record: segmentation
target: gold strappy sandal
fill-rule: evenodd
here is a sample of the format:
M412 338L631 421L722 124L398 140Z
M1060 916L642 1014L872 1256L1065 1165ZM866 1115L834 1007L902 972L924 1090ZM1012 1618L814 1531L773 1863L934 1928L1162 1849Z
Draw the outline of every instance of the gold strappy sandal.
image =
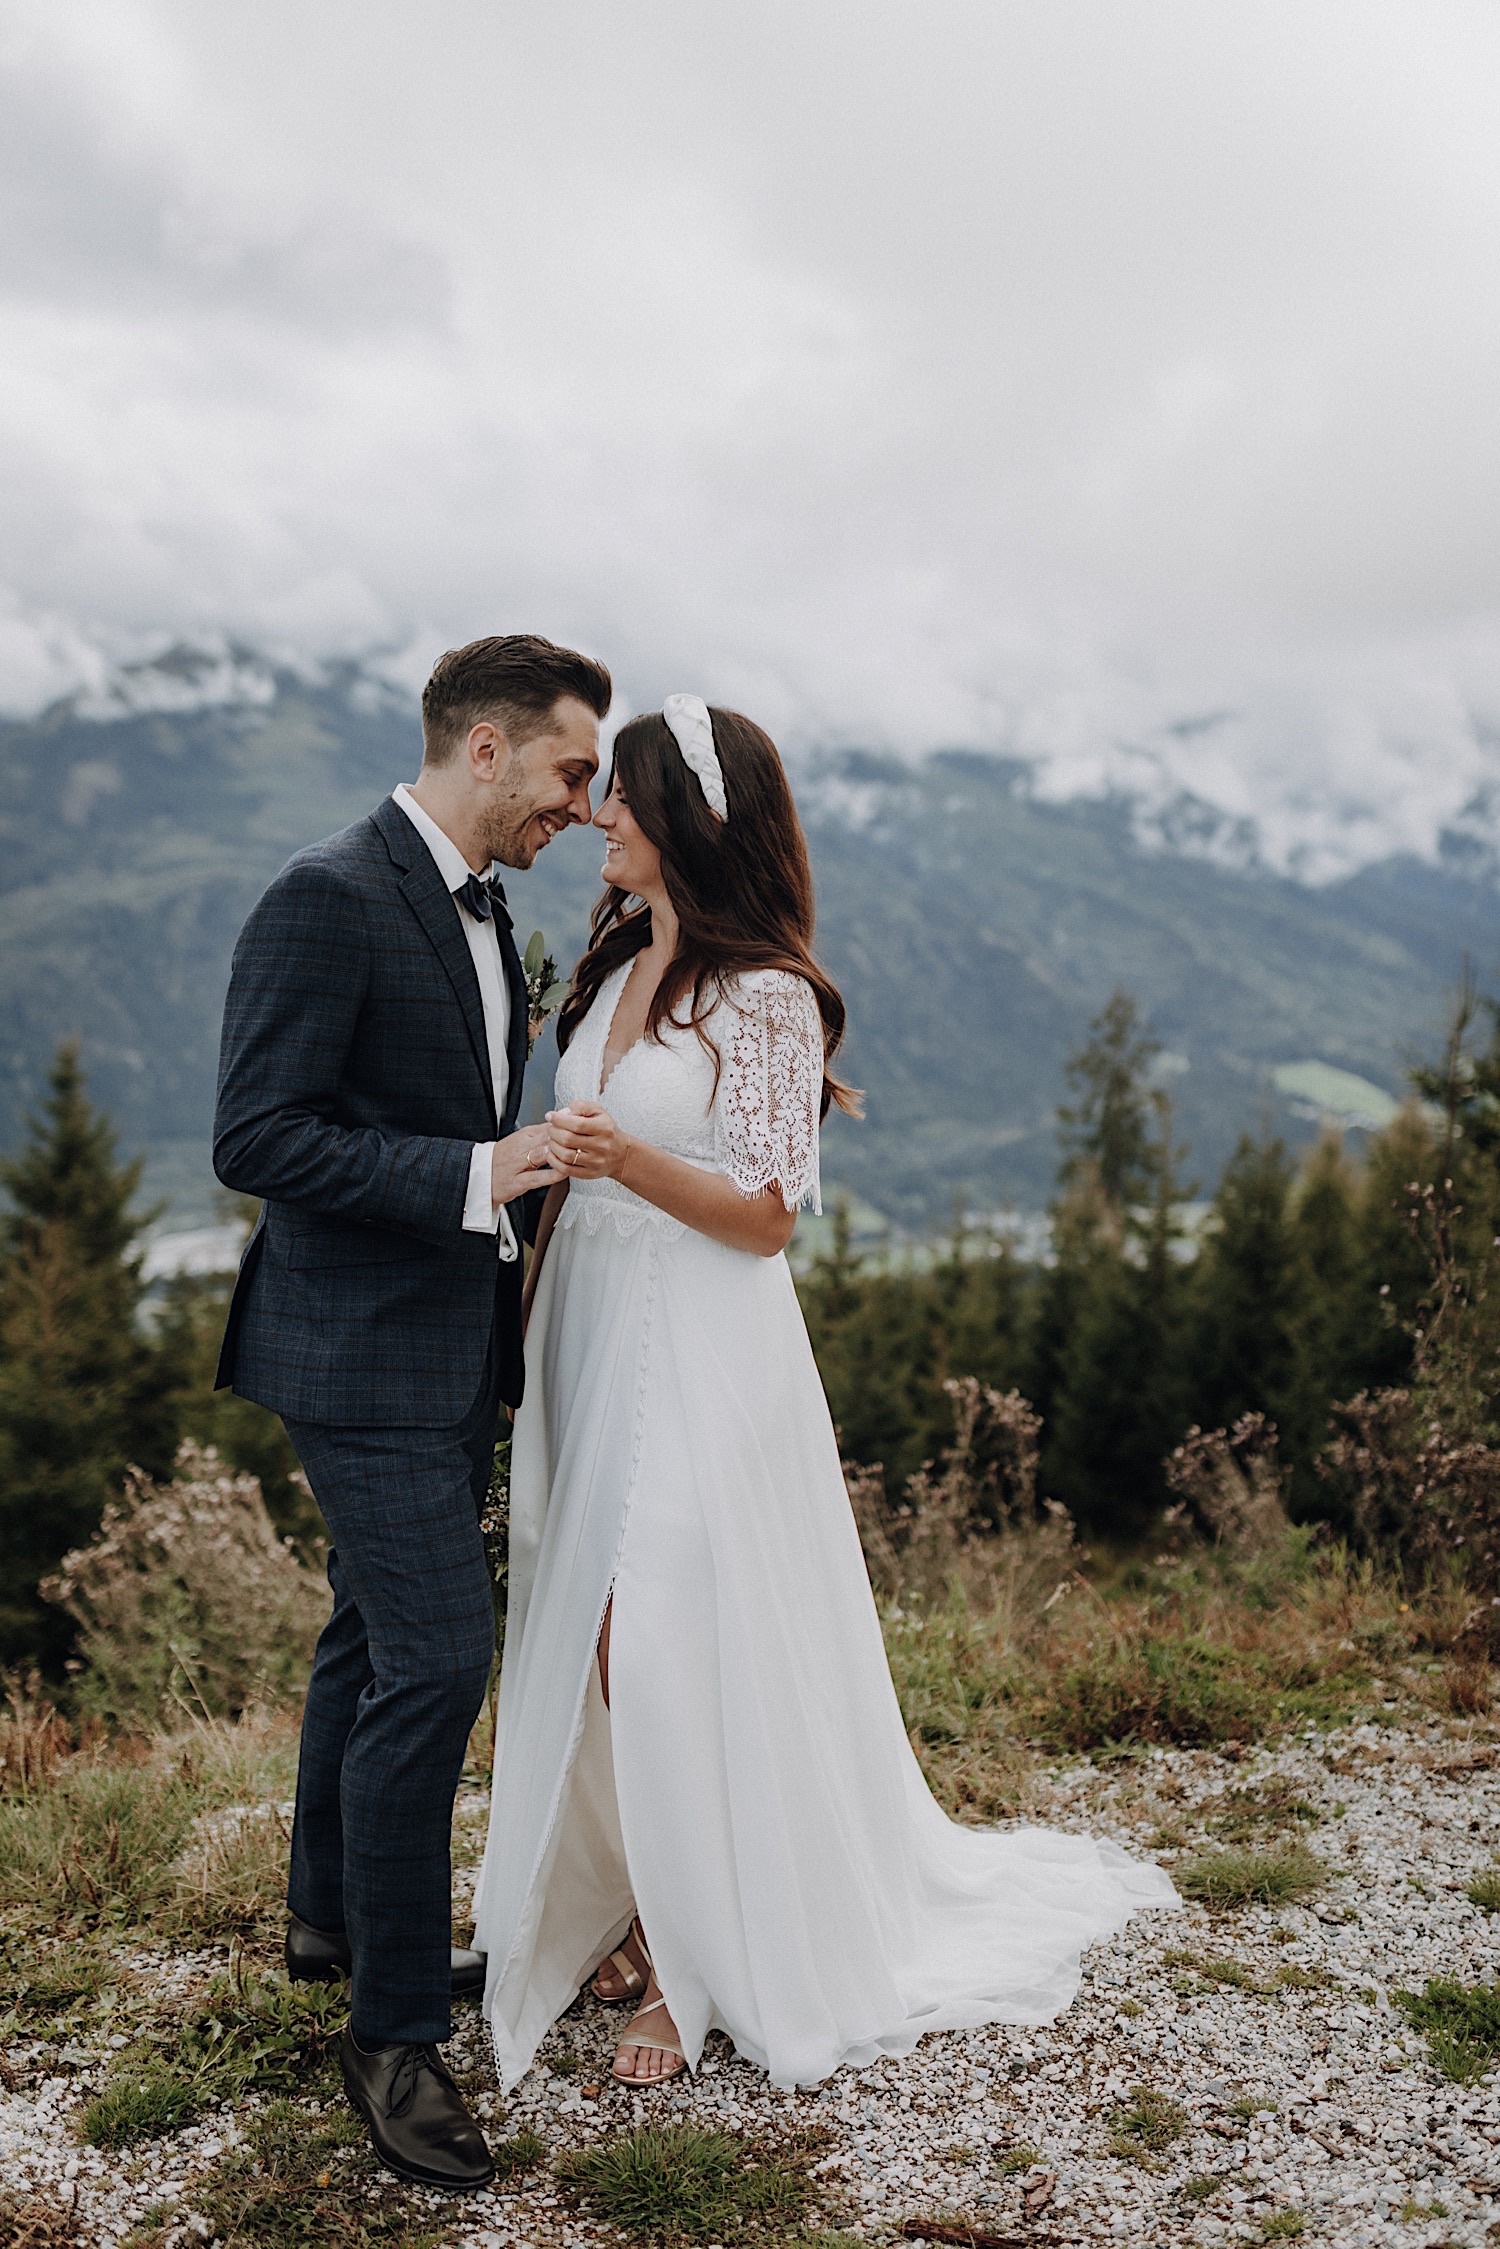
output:
M686 2058L683 2050L675 2041L635 2035L634 2027L645 2015L666 2007L666 1999L660 1998L638 2011L626 2033L620 2040L611 2074L618 2081L645 2086L656 2085L672 2081L686 2070ZM618 2065L619 2051L627 2046L676 2056L678 2068L665 2070L651 2077L640 2077L631 2072L621 2070Z
M652 1961L638 1915L633 1917L625 1941L634 1936L646 1965L644 1977L623 1947L610 1953L608 1958L626 1986L622 1992L605 1992L599 1988L597 1969L589 1986L595 1998L606 2004L619 2004L644 1994L647 1988Z

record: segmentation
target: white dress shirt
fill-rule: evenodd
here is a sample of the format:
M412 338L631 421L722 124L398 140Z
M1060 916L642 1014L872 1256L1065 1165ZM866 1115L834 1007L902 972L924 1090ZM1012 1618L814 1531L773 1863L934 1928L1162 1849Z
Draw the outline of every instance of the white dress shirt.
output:
M473 871L456 845L402 784L392 792L393 799L416 829L429 850L443 880L454 897L454 908L471 953L479 987L497 1120L504 1115L508 1091L508 1041L510 1021L510 999L495 920L480 921L466 911L457 898ZM516 1240L506 1211L492 1200L492 1159L495 1143L479 1143L473 1147L462 1229L496 1235L501 1260L510 1262L518 1255ZM480 878L485 880L494 867L493 860Z

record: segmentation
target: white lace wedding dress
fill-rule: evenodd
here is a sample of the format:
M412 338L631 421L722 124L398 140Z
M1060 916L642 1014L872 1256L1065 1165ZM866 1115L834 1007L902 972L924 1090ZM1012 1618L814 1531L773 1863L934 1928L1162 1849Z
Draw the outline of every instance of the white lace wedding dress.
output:
M724 1248L607 1180L573 1183L540 1274L527 1343L527 1394L514 1434L509 1596L490 1832L476 1908L476 1943L490 1954L487 2008L507 2089L638 1908L690 2063L715 2025L783 2087L818 2083L839 2065L907 2052L926 2031L997 2021L1034 2024L1054 2018L1077 1991L1080 1951L1142 1907L1177 1903L1167 1876L1107 1843L1041 1829L978 1831L951 1823L930 1796L905 1734L819 1379L786 1261ZM622 1127L755 1193L777 1180L789 1206L817 1198L821 1028L811 989L795 976L746 976L710 1023L723 1071L688 1029L628 1049L601 1095ZM557 1100L597 1095L608 1028L628 970L609 978L557 1072ZM594 1652L611 1594L611 1709L604 1708Z

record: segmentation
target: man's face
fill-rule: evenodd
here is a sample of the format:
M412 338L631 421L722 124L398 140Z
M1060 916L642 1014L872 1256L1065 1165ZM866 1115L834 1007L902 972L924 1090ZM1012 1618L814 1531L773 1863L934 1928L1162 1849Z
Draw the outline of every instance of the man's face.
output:
M558 699L542 730L512 751L502 773L495 780L485 814L484 841L493 858L514 869L528 869L554 834L572 824L587 823L591 817L589 787L598 769L598 722L592 710L580 700L566 696Z

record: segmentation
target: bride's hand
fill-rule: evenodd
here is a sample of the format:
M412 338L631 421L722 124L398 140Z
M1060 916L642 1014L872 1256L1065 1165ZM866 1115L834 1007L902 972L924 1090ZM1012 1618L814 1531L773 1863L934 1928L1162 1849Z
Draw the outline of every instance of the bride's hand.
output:
M621 1177L632 1141L600 1103L582 1098L567 1107L547 1114L549 1160L564 1177L585 1179Z

